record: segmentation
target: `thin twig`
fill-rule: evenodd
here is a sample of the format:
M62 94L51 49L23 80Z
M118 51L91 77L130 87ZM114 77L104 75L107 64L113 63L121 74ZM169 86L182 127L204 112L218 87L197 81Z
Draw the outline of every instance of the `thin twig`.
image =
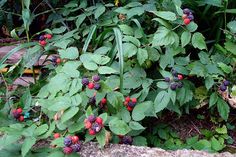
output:
M8 92L8 86L6 81L2 73L3 72L0 73L6 88L6 102L8 99L8 94L9 90Z

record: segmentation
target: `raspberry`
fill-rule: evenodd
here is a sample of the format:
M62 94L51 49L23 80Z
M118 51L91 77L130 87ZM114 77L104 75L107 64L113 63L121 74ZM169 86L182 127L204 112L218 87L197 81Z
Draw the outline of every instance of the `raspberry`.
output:
M126 106L127 106L129 102L125 101L124 104Z
M191 11L187 8L186 7L183 11L183 13L188 15L188 13L189 15Z
M168 77L166 77L164 78L165 82L170 82L170 78Z
M17 111L17 113L21 114L23 110L21 109L23 108L18 108Z
M187 19L184 19L184 24L187 25L191 22L189 18L185 18Z
M132 111L134 109L128 106L127 109L128 111Z
M130 136L124 136L122 139L122 143L125 144L131 145L133 141L132 137Z
M170 85L171 90L176 90L177 86L177 85L178 84L174 83Z
M39 39L40 41L45 40L44 35L40 35Z
M72 143L72 139L70 137L66 137L64 140L64 145L69 147Z
M178 74L176 70L172 69L171 73L172 73L173 76L177 77Z
M92 123L96 121L96 116L92 115L91 114L88 118L88 121Z
M103 98L101 101L102 104L106 104L107 102L106 98Z
M94 88L95 90L99 90L101 87L99 83L95 83Z
M89 89L93 89L94 87L94 83L90 82L89 81L88 87Z
M63 150L64 154L71 154L73 151L74 150L70 147L64 147Z
M74 143L74 144L78 142L79 141L79 137L77 136L72 136L71 139L72 139L72 143Z
M131 100L133 103L137 103L137 99L136 98L132 98Z
M183 80L183 75L179 74L177 75L179 76L177 76L179 80Z
M48 43L44 40L40 41L39 42L41 46L44 46Z
M128 103L128 107L133 108L134 108L135 104L136 103L130 102Z
M227 88L228 87L223 84L220 85L220 89L222 92L226 91Z
M130 97L126 97L125 100L127 102L131 101L130 100Z
M91 129L93 130L97 133L101 131L102 127L101 125L97 123L93 123Z
M60 134L59 133L55 133L54 136L55 140L56 139L60 137Z
M189 16L187 14L183 14L182 17L183 20L187 18Z
M24 120L24 116L20 116L18 120L21 122L25 121Z
M12 112L13 117L16 119L17 119L22 115L18 113L16 109L15 108Z
M97 123L101 125L103 124L103 119L101 117L97 117L96 120Z
M85 78L82 79L82 84L85 86L89 84L89 79L85 77Z
M92 127L92 125L88 120L85 124L85 128L88 129Z
M100 81L100 76L99 75L95 75L92 77L94 82L96 82Z
M75 143L77 144L74 144L70 147L72 148L74 152L79 152L81 148L81 144L79 143Z
M44 36L48 39L51 39L52 37L52 35L51 34L47 34Z
M188 20L189 18L191 22L192 21L194 20L194 16L191 14L187 16Z
M96 103L96 98L95 97L91 97L90 99L89 97L89 104L95 105Z
M89 129L89 134L91 135L95 135L96 134L95 130Z
M224 79L223 83L225 86L229 86L230 82L231 81L225 80Z
M56 64L60 64L61 63L61 59L58 57L56 60Z

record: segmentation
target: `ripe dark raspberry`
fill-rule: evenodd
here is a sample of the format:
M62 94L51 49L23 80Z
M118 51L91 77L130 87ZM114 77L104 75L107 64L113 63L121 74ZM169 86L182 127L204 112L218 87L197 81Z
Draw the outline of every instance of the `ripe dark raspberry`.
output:
M101 117L97 117L96 120L97 123L101 125L103 125L103 119Z
M93 82L89 82L88 87L89 89L93 89L95 85L94 84Z
M64 154L71 154L73 151L74 150L70 147L64 147L63 150Z
M82 79L82 84L85 86L89 84L89 79L85 77L85 78Z
M96 103L96 98L95 97L91 97L90 99L89 97L89 102L88 103L92 105L95 105Z
M136 103L130 102L128 103L128 107L134 108L135 104Z
M231 81L225 80L224 79L223 83L225 86L229 86L230 82Z
M96 82L100 81L100 76L99 75L95 75L92 77L94 82Z
M15 108L12 112L13 117L16 119L17 119L21 116L20 112L19 114Z
M45 40L45 39L44 35L40 35L39 39L40 41Z
M101 86L99 83L95 83L94 85L94 89L97 90L98 90L102 87Z
M91 114L88 118L88 120L91 124L92 123L96 121L96 116L92 115Z
M164 78L165 82L170 82L170 78L168 77L166 77Z
M70 137L66 137L64 140L64 145L69 147L72 143L72 139Z
M178 74L176 70L172 69L172 71L171 72L174 77L177 77Z
M224 92L224 90L225 92L227 88L228 87L223 84L220 85L220 90Z
M183 13L188 15L188 13L189 15L191 11L187 8L186 7L183 11Z
M95 131L97 133L101 131L102 127L103 126L95 122L94 124L93 122L91 129Z
M76 143L76 144L71 145L71 149L72 148L74 152L79 152L81 148L81 144L80 143Z
M172 83L170 86L171 90L176 90L177 86L177 84L176 83Z
M122 143L125 144L131 145L133 141L132 137L130 136L124 136L122 139Z
M190 16L189 14L187 18L191 21L195 20L194 19L194 17L191 13Z

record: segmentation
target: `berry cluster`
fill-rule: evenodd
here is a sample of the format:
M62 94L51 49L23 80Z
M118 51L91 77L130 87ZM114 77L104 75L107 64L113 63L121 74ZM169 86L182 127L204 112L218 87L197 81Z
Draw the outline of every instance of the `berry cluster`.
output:
M132 111L135 106L137 102L137 99L135 98L130 98L129 96L125 98L125 100L124 104L126 107L128 111Z
M53 65L56 66L54 65L58 65L62 62L60 57L54 56L53 56L51 60Z
M164 78L165 82L166 82L170 83L170 85L171 90L176 90L178 88L182 88L183 87L183 83L180 81L184 79L182 78L184 78L182 74L178 74L176 70L172 70L172 73L173 79L172 79L168 77L166 77Z
M22 108L17 108L19 109L13 109L12 112L13 117L19 121L22 122L24 121L24 117L22 113L23 109L22 111Z
M192 21L194 20L194 17L190 9L187 8L183 10L183 14L182 18L185 25L187 25Z
M103 119L101 117L97 117L93 115L91 115L86 119L84 120L84 124L86 129L88 129L90 135L94 135L100 132L104 126L103 125Z
M39 38L39 44L44 47L44 45L45 47L47 43L46 39L52 39L52 34L44 34L46 35L41 35Z
M99 75L95 75L92 77L92 81L88 81L90 80L86 77L83 78L82 81L83 86L87 86L89 89L93 89L98 90L102 87L101 86L99 82L100 80L100 76Z
M222 92L226 91L228 86L229 86L230 82L228 80L224 80L220 86L219 88Z
M71 154L73 152L79 152L81 148L81 143L79 141L79 137L77 136L69 136L65 138L64 139L64 145L63 152L66 154Z
M120 138L119 144L123 144L132 145L133 140L131 136L125 136L119 135L119 140Z

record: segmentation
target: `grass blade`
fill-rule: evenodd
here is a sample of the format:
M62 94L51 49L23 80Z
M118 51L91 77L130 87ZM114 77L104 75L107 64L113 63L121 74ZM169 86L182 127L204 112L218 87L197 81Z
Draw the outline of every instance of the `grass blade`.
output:
M90 42L91 42L93 35L94 34L97 27L98 26L94 25L91 27L91 30L89 34L88 35L87 40L86 38L85 43L83 47L82 52L86 52L86 51L88 47Z
M113 28L113 29L115 36L116 43L118 52L119 60L120 76L120 90L122 94L123 92L123 78L124 62L123 48L122 43L122 35L121 31L117 28Z

